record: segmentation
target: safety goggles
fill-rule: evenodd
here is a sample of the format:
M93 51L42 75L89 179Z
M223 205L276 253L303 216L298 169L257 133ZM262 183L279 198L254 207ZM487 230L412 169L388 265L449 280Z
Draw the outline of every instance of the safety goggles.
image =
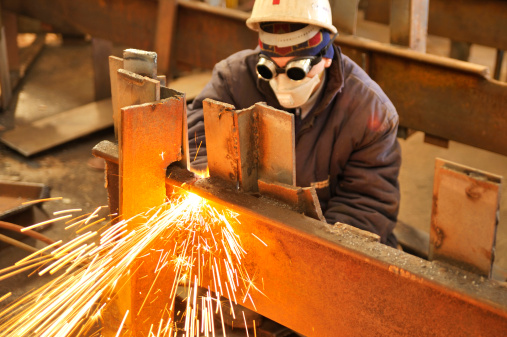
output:
M336 33L335 35L323 49L315 56L308 56L296 57L290 60L284 67L280 67L268 56L264 54L259 54L259 60L256 66L256 71L259 78L267 81L272 79L281 73L285 73L289 79L296 81L304 79L314 65L320 63L327 50L334 40L337 35Z
M285 73L292 80L301 80L306 77L306 76L313 66L321 62L322 58L320 54L317 56L313 56L297 57L289 61L283 68L278 66L269 56L260 53L256 69L259 78L266 80L270 80L281 73Z

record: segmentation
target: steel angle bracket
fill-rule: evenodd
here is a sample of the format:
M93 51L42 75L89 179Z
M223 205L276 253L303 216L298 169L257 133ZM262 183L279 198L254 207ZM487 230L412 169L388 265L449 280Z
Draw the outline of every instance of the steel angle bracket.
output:
M246 109L235 111L234 106L209 99L205 99L203 103L209 173L211 177L219 178L227 182L234 187L245 192L256 192L273 197L290 205L296 210L316 219L324 221L319 202L315 190L310 187L305 188L295 187L295 133L294 116L284 111L273 108L263 103L258 103Z

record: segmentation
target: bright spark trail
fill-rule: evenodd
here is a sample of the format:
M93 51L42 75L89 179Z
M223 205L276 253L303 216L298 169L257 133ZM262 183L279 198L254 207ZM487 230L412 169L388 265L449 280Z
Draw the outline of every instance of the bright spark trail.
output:
M28 256L11 267L0 270L0 280L26 270L37 268L38 274L59 274L55 279L19 299L0 312L0 336L39 336L100 335L96 330L104 312L111 307L122 287L128 288L128 282L135 278L153 280L146 292L141 295L140 306L137 312L128 311L122 314L122 321L116 328L118 337L132 334L124 324L129 315L132 321L142 322L145 316L155 317L157 324L151 324L148 336L215 336L214 317L222 317L222 328L224 310L221 301L222 294L230 299L228 306L251 300L250 291L257 290L241 261L246 254L233 227L238 223L237 215L226 209L218 210L207 201L196 195L183 191L166 203L128 220L122 220L96 231L89 231L79 235L71 241L56 248L52 245ZM148 309L163 291L155 284L162 271L174 274L174 283L162 285L170 288L169 296L163 299L165 307L157 312ZM136 274L148 256L156 260L155 267L144 275ZM175 324L173 315L177 295L183 297L184 309L177 313L182 321ZM92 212L86 220L80 220L80 226L86 226L97 212Z

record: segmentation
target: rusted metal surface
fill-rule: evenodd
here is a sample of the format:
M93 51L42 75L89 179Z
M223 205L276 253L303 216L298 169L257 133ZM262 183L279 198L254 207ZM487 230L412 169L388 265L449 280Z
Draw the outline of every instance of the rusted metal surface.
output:
M245 263L250 274L256 276L257 283L266 297L252 291L257 311L266 316L307 336L350 336L367 335L390 336L425 335L438 336L463 335L502 335L507 327L507 288L501 284L438 262L430 262L380 244L371 238L360 235L343 227L333 227L280 207L268 200L233 191L226 185L222 186L212 179L197 180L190 174L177 173L180 168L174 167L166 180L166 188L170 191L173 185L183 186L215 203L229 208L241 214L239 227L235 229L240 236L247 253ZM267 247L252 236L252 232L264 241Z
M122 108L122 132L119 143L120 147L119 157L121 182L120 189L120 207L122 215L127 218L135 215L163 202L165 198L165 188L164 183L166 167L172 163L181 159L182 120L185 109L183 96L172 97L160 101Z
M186 107L184 95L180 94L160 101L125 107L121 109L121 131L119 139L120 213L123 219L129 219L154 207L162 204L166 198L165 178L167 165L182 159L182 133L183 117L186 113ZM144 296L138 296L152 286L155 280L143 277L153 271L157 263L157 259L152 253L147 256L137 259L132 268L135 272L134 276L130 279L130 296L122 294L122 301L126 298L128 302L117 306L122 314L127 309L136 314L127 324L133 335L147 334L151 325L158 323L159 312L164 312L171 287L163 287L156 297L152 293L143 307ZM171 284L171 272L165 272L163 276L158 276L156 280L159 284ZM139 223L139 218L130 220L128 226L132 231ZM123 314L118 315L112 312L113 318L122 318ZM143 311L143 321L139 317L141 307Z
M160 100L160 83L158 80L136 74L136 73L123 69L118 69L116 75L116 82L117 88L113 88L113 82L111 89L116 92L112 94L112 98L116 103L116 110L113 111L113 116L117 130L121 130L121 116L120 112L121 108L133 105L149 102L154 102Z
M260 103L256 104L248 109L234 111L234 106L207 99L203 103L205 127L207 136L207 148L213 150L208 152L208 163L210 176L220 178L245 191L258 191L257 180L261 179L295 186L295 161L294 120L292 115Z
M474 43L488 46L503 50L507 49L507 10L507 2L500 0L429 0L428 34L430 34L449 38L458 41ZM390 11L391 0L368 0L368 4L365 7L365 19L385 24L389 24Z
M391 43L406 46L414 50L421 52L426 52L426 45L428 18L428 8L429 0L392 0L391 3L390 30L390 39Z
M37 183L18 182L0 181L0 220L18 213L26 211L33 207L36 204L42 204L40 203L36 203L24 204L39 199L48 198L50 193L49 187L43 184Z
M338 36L336 40L346 55L351 55L359 61L364 53L367 58L369 74L381 87L393 102L400 116L400 125L424 132L445 139L452 140L483 149L507 155L507 139L502 131L507 129L507 117L504 110L507 105L507 84L490 79L487 75L488 71L486 67L451 59L400 49L396 49L384 44L364 39Z
M240 170L239 155L239 149L237 120L237 116L234 112L234 106L227 104L219 103L208 99L203 102L205 125L207 130L206 145L214 150L207 155L209 172L211 176L219 177L238 187Z
M188 127L186 109L186 105L182 114L181 135L181 149L179 159L175 162L178 166L186 169L190 167L189 146ZM171 89L161 85L160 92L160 96L161 100L176 97L184 104L187 102L187 98L186 94L177 90ZM161 121L161 123L165 123L165 121Z
M111 214L119 215L119 175L118 152L118 145L109 141L102 141L92 149L92 155L105 159L106 166L105 173L105 187L108 192L108 205Z
M488 277L491 276L494 257L494 249L496 233L498 222L499 200L501 177L496 176L437 158L435 166L432 215L430 235L430 242L429 259L448 262Z
M257 122L256 133L257 137L258 169L258 177L270 181L274 181L295 186L296 180L296 176L295 163L296 159L295 148L295 132L294 115L281 110L274 109L264 104L255 104L253 112L254 118Z
M256 276L257 282L265 296L252 292L257 311L266 316L307 336L354 336L367 335L390 336L425 335L438 336L461 335L502 335L507 327L507 289L498 283L452 267L426 261L386 246L342 228L330 230L328 225L274 205L262 198L257 198L219 186L208 180L198 180L194 186L186 185L189 189L213 202L239 212L241 222L236 229L247 252L246 264L250 273ZM263 240L267 247L253 237L252 233Z
M288 204L296 211L304 214L312 218L325 222L325 221L315 189L310 187L302 188L275 182L269 182L259 179L258 184L259 191L262 195L272 197Z
M0 20L0 77L1 97L2 109L7 109L9 105L12 98L12 86L10 76L10 71L8 62L7 45L5 29L3 25Z
M263 103L258 103L249 108L241 110L234 110L234 106L207 99L203 102L204 120L207 137L208 161L209 172L211 177L223 179L237 189L247 192L258 192L271 196L288 204L295 210L325 222L315 190L311 187L305 188L295 187L295 134L294 117L289 113L270 107Z

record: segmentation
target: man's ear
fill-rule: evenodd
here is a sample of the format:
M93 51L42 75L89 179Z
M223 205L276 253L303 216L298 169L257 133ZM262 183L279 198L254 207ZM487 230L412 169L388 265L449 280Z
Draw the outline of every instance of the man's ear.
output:
M325 68L329 68L332 62L332 59L328 58L323 58L325 62L324 65Z

